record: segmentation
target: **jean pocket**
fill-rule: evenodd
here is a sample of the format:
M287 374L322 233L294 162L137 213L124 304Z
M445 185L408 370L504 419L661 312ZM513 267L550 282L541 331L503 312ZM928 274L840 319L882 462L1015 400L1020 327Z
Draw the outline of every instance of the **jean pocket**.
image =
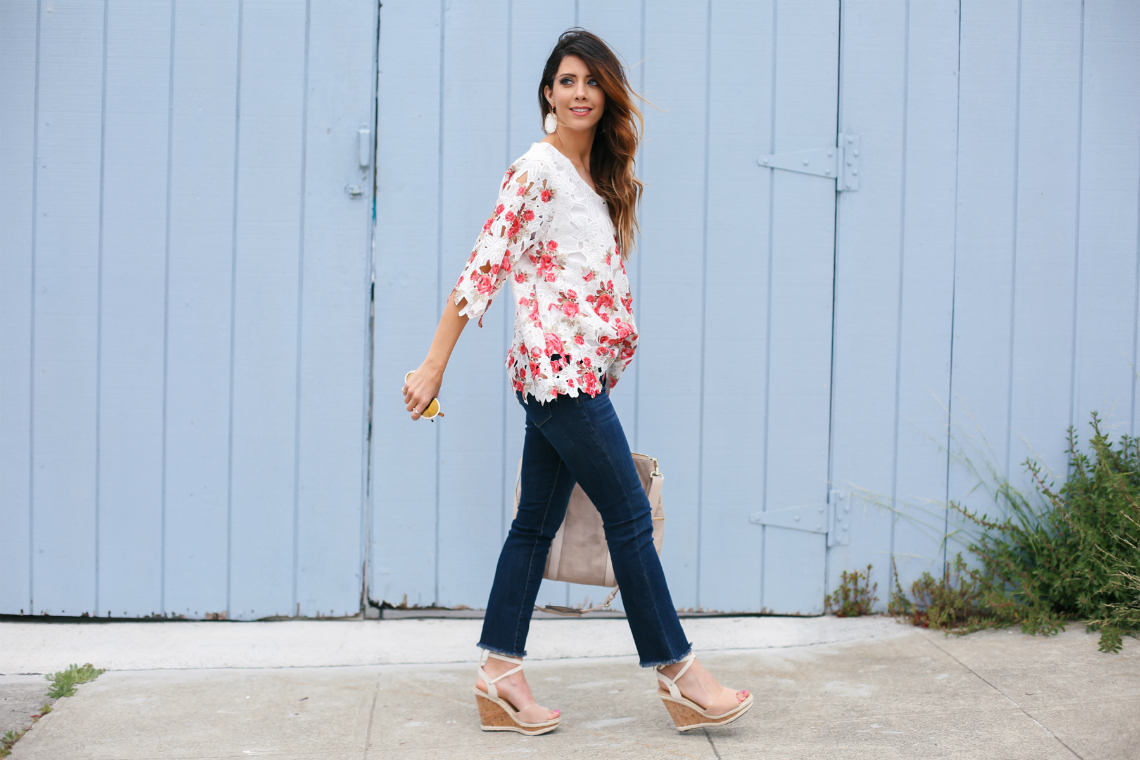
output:
M541 404L532 396L525 400L521 392L515 391L516 398L523 407L527 420L539 428L551 418L553 411L550 405L552 402L545 404Z
M528 410L527 414L530 418L532 423L539 429L552 417L553 411L549 403L546 404L539 404L538 408L532 411Z

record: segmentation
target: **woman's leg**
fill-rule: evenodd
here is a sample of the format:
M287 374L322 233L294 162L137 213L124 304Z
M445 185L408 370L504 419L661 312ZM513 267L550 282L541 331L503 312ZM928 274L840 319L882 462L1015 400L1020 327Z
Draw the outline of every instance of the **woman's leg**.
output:
M642 666L646 667L675 663L687 655L691 649L674 608L660 562L652 541L651 508L634 465L625 435L607 394L601 393L592 398L584 394L573 398L561 397L549 405L551 416L539 430L601 513L616 579L621 589L623 603Z
M544 406L531 399L528 405L522 462L521 492L518 510L500 554L490 595L479 645L483 649L514 657L526 657L525 648L531 617L541 582L552 539L562 523L575 482L568 469L540 430L549 420L555 401Z
M628 442L607 393L592 397L580 395L553 408L551 419L540 428L603 517L607 541L630 627L643 667L659 666L667 676L674 677L683 667L680 661L691 651L672 602L661 565L652 541L651 508L633 462ZM683 694L714 715L731 711L749 696L747 691L735 691L722 686L700 662L695 660L676 683Z
M567 469L539 429L550 416L550 411L532 400L528 405L521 478L521 492L518 511L501 551L489 599L479 646L484 649L517 658L523 658L531 618L552 540L563 520L574 482ZM556 718L559 711L549 711L535 703L522 671L505 678L496 684L499 693L519 711L519 718L527 722L540 722ZM489 658L484 668L491 679L513 668L511 663ZM475 686L486 692L486 687L479 678Z

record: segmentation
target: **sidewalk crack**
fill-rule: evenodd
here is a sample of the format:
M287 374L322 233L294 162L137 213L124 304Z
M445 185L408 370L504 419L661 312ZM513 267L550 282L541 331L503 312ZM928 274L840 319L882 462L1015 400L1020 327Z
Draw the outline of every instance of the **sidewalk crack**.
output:
M713 739L707 728L704 731L706 737L712 749L717 760L721 760L721 757L713 741Z
M937 644L928 637L923 636L926 641L999 694L1005 698L1027 717L1045 731L1074 756L1080 760L1085 760L1082 756L1066 743L1058 736L1039 721L1017 702L995 685L975 671L948 651Z
M369 715L368 727L366 733L366 737L362 758L366 760L371 743L371 734L379 691L380 682L383 674L378 672L376 680L376 685Z

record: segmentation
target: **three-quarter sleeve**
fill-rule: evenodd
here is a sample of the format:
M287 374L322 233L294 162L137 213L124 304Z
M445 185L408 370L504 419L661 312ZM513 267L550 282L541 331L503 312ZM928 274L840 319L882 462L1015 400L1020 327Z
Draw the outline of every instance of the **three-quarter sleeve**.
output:
M619 317L616 321L617 339L612 342L611 346L617 354L607 369L608 387L612 389L616 385L622 374L632 361L638 344L638 334L632 320L632 313L631 308L626 311L630 318L623 322ZM631 307L633 297L629 297L628 300Z
M506 171L494 211L483 228L450 297L457 306L465 299L466 303L458 313L472 319L478 318L481 327L482 317L523 253L542 242L544 229L548 226L553 195L541 164L533 161L519 161Z

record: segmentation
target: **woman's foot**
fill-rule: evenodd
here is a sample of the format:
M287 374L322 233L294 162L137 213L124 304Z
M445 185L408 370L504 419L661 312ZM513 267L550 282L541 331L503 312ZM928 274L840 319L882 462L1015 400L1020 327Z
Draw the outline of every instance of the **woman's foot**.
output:
M678 688L684 697L697 704L709 715L722 715L734 709L748 698L749 690L735 691L721 685L713 675L702 665L698 659L694 659L692 664L676 682ZM662 674L672 679L685 665L683 661L658 668Z
M515 708L518 720L527 723L542 723L557 718L560 714L560 710L549 710L536 704L523 672L520 671L495 682L499 697L507 701ZM492 657L483 665L483 669L492 680L516 666L511 663L503 661ZM487 686L481 678L476 680L476 688L487 694Z

